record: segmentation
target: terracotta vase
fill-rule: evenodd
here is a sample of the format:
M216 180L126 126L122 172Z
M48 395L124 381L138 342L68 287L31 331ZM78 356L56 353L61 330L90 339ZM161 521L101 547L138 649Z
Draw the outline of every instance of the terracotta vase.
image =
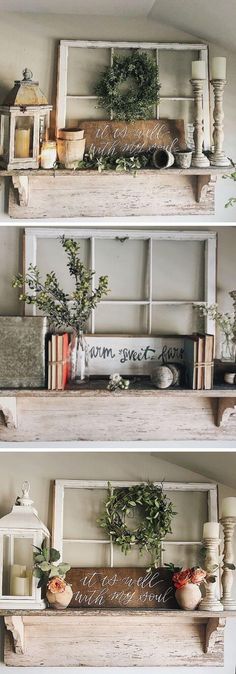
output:
M181 609L186 610L195 610L198 606L202 598L202 594L198 585L191 583L189 583L182 587L176 590L175 595L177 602Z
M72 599L73 593L71 586L71 585L67 584L65 590L62 592L53 593L49 590L47 590L46 595L48 601L52 608L57 609L63 609L67 608L70 603L71 599Z

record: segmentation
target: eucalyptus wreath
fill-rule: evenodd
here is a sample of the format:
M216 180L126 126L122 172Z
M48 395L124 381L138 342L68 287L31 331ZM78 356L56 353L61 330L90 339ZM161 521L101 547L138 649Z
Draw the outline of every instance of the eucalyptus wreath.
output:
M112 489L111 484L108 482L108 498L105 504L104 512L99 520L99 524L111 538L116 545L120 546L122 551L126 554L135 545L137 545L141 554L145 551L151 554L153 567L157 567L160 559L161 542L168 533L172 533L171 526L172 518L176 513L173 508L173 504L163 491L163 485L157 486L150 482L135 485L128 488L118 488ZM135 509L140 517L141 521L135 529L130 529L125 518L133 518Z
M130 121L137 119L147 119L152 112L151 108L155 104L159 102L159 92L160 88L159 77L159 70L157 65L153 58L145 53L136 50L132 50L131 54L124 57L114 56L113 63L110 67L107 67L96 87L95 92L98 97L98 102L99 106L105 109L110 113L112 112L115 119ZM128 91L122 92L122 85L130 78L134 83L128 89Z

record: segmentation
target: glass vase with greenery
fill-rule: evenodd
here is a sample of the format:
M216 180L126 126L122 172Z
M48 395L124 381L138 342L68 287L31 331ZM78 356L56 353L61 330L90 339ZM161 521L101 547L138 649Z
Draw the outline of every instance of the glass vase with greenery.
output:
M236 318L235 314L231 314L227 312L223 313L219 310L218 304L213 304L211 305L201 305L198 307L201 316L209 316L213 320L219 328L221 333L221 360L230 361L235 361L236 349ZM235 291L231 291L229 294L233 299L234 297Z
M89 317L100 301L108 292L108 276L99 276L97 288L93 288L93 279L95 271L86 267L80 258L80 246L79 242L63 235L60 239L63 248L67 256L67 265L70 275L74 281L74 290L69 294L62 289L54 271L47 273L43 281L38 267L31 264L27 272L23 275L19 273L13 277L12 286L23 290L19 296L19 300L36 306L48 318L53 330L66 330L72 333L70 345L70 383L79 383L86 380L86 367L88 363L88 347L84 335Z

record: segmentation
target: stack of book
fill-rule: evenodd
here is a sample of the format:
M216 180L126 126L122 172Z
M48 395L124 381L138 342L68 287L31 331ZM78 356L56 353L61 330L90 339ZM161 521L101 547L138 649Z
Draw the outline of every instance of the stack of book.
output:
M186 383L188 388L199 390L210 390L213 386L214 362L214 336L209 334L192 334L194 335L184 337L184 353L186 372Z
M48 390L64 390L68 380L69 374L69 336L67 332L63 334L52 334L49 339L48 344Z

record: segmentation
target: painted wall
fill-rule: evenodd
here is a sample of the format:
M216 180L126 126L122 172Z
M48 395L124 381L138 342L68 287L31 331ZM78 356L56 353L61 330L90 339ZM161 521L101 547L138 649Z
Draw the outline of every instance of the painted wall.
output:
M41 519L51 528L52 501L52 483L55 478L80 479L99 479L158 480L163 479L171 481L209 481L203 476L162 460L161 455L154 457L147 453L105 453L101 452L97 453L8 453L0 453L0 516L6 514L11 508L15 498L19 492L23 481L27 478L31 484L31 493L33 497ZM219 670L223 674L234 674L236 659L235 629L234 620L232 619L227 623L226 634L226 642L225 665L223 669L213 668L185 668L186 674L218 674ZM220 484L219 491L219 500L226 495L236 495L234 491ZM158 671L170 674L178 674L179 668L164 668ZM195 502L193 496L192 507L192 518L196 517ZM17 674L18 669L8 670L11 674ZM129 668L125 668L123 672L129 674ZM28 669L29 674L38 670ZM151 674L152 669L143 670ZM3 665L0 671L6 670Z
M137 19L102 17L78 17L71 15L46 15L1 13L0 18L0 100L3 100L6 93L12 86L13 80L21 77L21 72L26 65L31 68L41 87L51 102L55 105L56 87L57 53L58 39L94 39L164 41L168 42L175 41L191 42L200 41L198 36L185 33L172 27L163 25L150 19ZM236 54L226 52L214 44L210 44L210 58L215 55L226 55L228 59L228 83L225 95L225 147L227 152L232 158L236 159L236 140L234 131L235 117ZM208 216L206 220L213 221L235 220L235 209L224 209L224 204L234 191L234 185L219 178L216 194L216 216ZM8 217L4 212L3 186L1 192L0 218L4 220ZM174 221L176 218L158 217L150 221ZM201 220L200 216L195 216L190 219L195 222ZM163 92L168 82L163 81ZM187 215L186 218L178 218L188 220Z

